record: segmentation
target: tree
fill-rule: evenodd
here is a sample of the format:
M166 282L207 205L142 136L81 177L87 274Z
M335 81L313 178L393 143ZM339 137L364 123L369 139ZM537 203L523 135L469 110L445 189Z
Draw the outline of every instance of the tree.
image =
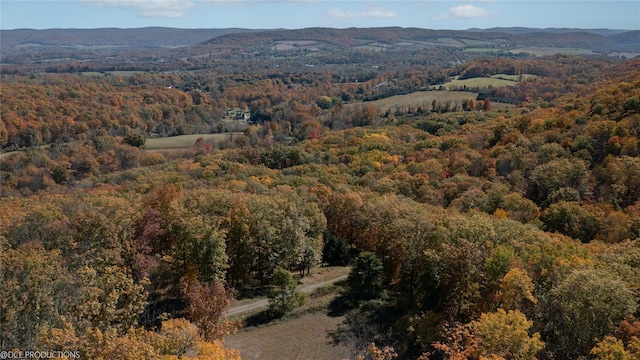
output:
M578 191L581 195L585 189L585 175L587 175L587 168L584 162L580 160L570 160L562 158L560 159L555 159L547 163L540 165L533 169L530 176L530 189L532 197L539 205L548 205L549 197L556 191L562 188L572 188Z
M597 342L616 329L616 325L626 316L635 312L637 305L634 294L629 285L618 277L604 270L594 269L579 269L573 271L559 284L550 291L550 302L545 312L546 320L546 339L551 350L557 354L563 354L572 359L587 355Z
M333 266L343 266L348 263L350 254L350 250L348 245L345 240L335 235L325 232L324 239L323 251L322 255L323 261Z
M594 359L599 360L631 360L640 358L640 338L635 337L630 340L628 346L625 346L623 341L612 336L606 336L603 340L598 343L590 352Z
M527 320L526 316L520 312L516 310L505 311L503 308L494 313L483 313L480 318L469 325L476 340L480 357L492 358L517 359L522 359L535 360L538 352L544 347L544 343L540 339L540 333L529 334L530 329L533 325L533 321Z
M227 321L226 315L230 302L233 297L233 291L230 289L226 289L220 281L215 281L208 283L202 283L195 278L195 274L191 275L187 274L183 279L181 291L188 305L186 310L188 318L199 328L201 338L207 341L221 340L224 335L235 331L235 324Z
M490 111L492 110L492 106L491 101L489 97L486 97L483 102L482 105L482 110L485 111Z
M330 97L326 96L321 96L316 99L316 104L322 109L329 109L333 107L334 106L333 101Z
M596 236L602 225L602 212L598 209L592 206L587 205L583 206L576 202L569 202L561 201L561 202L553 204L547 209L544 212L540 218L543 221L545 230L551 232L556 231L586 243L596 238Z
M131 134L127 134L124 138L124 141L129 145L139 148L143 148L145 145L146 139L144 135L137 133L129 133Z
M39 332L46 328L61 325L62 318L58 308L58 304L64 304L66 296L72 295L65 292L70 282L69 275L63 265L63 258L58 250L47 251L37 242L29 242L15 249L4 249L5 244L1 244L0 268L2 269L0 281L0 349L32 349L37 348Z
M297 307L303 304L305 300L305 295L301 292L297 290L297 283L293 278L291 274L288 270L278 267L275 270L271 278L268 296L269 309L275 316L280 317L287 314Z
M533 294L534 289L534 285L532 281L524 270L517 268L513 268L505 275L500 284L502 303L504 308L508 310L522 310L528 305L537 303L537 301Z
M382 262L374 253L368 252L363 252L355 259L355 263L347 279L349 286L351 296L357 301L369 300L381 297L383 293L382 277L384 268Z

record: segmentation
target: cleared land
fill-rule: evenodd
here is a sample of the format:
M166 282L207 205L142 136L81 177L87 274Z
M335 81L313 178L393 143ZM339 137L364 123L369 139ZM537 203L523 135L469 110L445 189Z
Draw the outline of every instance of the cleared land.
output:
M314 313L301 316L288 321L268 326L243 330L234 335L225 336L225 347L239 350L243 359L308 359L327 360L348 358L350 354L347 348L342 345L337 346L333 345L330 333L336 330L343 321L345 317L333 317L320 313Z
M592 50L581 48L566 48L544 47L524 47L508 51L514 54L528 53L537 56L546 56L558 54L579 55L596 55Z
M464 88L465 86L468 88L486 88L490 86L494 87L513 86L521 78L524 80L532 78L537 78L538 76L530 74L515 75L497 74L490 77L481 77L465 79L459 79L455 77L451 80L441 85L437 85L433 86L434 89L442 87L447 90Z
M409 94L393 96L383 99L368 102L365 104L371 104L377 107L379 111L385 111L390 108L393 109L397 106L402 107L412 105L410 106L427 105L430 109L432 100L438 102L444 102L448 101L462 103L464 100L471 99L475 100L478 94L473 92L451 91L420 91ZM358 103L356 104L349 104L348 106L362 105L362 103Z
M162 138L147 138L145 145L146 149L151 150L161 150L187 148L193 146L194 146L197 139L201 138L205 141L212 140L219 141L229 139L231 134L238 135L242 133L217 133L213 134L198 134L184 135Z
M473 92L461 91L433 90L435 91L420 91L404 95L398 95L374 101L364 103L373 105L377 108L379 112L383 112L389 109L393 110L397 107L415 106L413 107L422 106L431 109L433 99L440 104L448 101L460 105L467 99L476 100L478 93ZM494 103L493 108L497 110L513 107L511 104ZM363 103L352 103L345 106L361 106ZM511 85L515 84L511 81L508 81Z
M329 333L335 332L344 320L344 316L336 317L331 317L327 315L329 303L339 294L339 287L333 284L346 278L350 267L321 267L312 270L312 274L301 279L298 289L310 295L304 305L293 312L292 318L280 320L262 326L240 329L237 334L225 336L225 346L239 350L243 359L341 359L349 357L348 349L343 345L335 345ZM263 299L248 299L237 302L229 311L228 315L232 318L238 318L238 316L255 314L267 305L267 301Z
M516 81L497 78L489 77L484 77L480 78L474 78L459 80L461 79L454 79L442 85L434 86L439 88L441 86L448 90L455 88L462 88L465 86L471 88L486 88L490 86L495 87L511 86L515 84Z

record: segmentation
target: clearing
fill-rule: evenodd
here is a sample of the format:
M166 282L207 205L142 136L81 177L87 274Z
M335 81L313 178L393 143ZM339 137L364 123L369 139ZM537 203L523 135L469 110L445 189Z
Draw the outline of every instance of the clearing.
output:
M291 318L287 318L260 326L241 329L236 334L225 336L225 347L239 350L243 359L314 359L323 360L348 358L351 354L346 346L334 344L330 334L336 331L344 320L344 316L333 317L326 315L329 304L338 294L337 288L331 286L336 282L347 278L350 267L323 267L312 270L312 274L301 279L298 289L310 295L304 305L293 312ZM239 301L230 308L228 314L231 318L256 313L267 306L267 299L251 299Z
M419 91L404 95L397 95L382 99L373 101L347 104L345 107L352 106L362 106L368 104L372 104L377 108L379 113L384 112L390 109L393 111L397 107L401 108L407 106L414 106L412 107L422 106L426 109L431 109L433 100L439 103L444 103L448 101L460 105L467 99L476 100L478 93L473 92L461 91L434 90L432 91ZM493 109L499 110L515 106L510 104L493 103ZM509 81L510 85L515 82Z
M581 48L566 48L544 47L524 47L508 51L514 54L528 53L537 56L548 56L557 54L580 55L596 55L592 50Z
M468 88L480 88L497 87L512 86L516 84L520 78L524 80L532 78L537 78L538 76L531 74L514 75L502 74L498 74L488 77L478 77L465 79L461 79L457 76L454 77L449 81L441 85L434 85L433 88L443 88L450 91L453 88L462 88L465 86Z
M308 359L327 360L348 358L350 354L346 346L342 345L334 345L329 333L335 331L344 320L343 316L333 317L320 313L304 314L297 318L269 326L240 330L236 335L229 335L225 337L225 347L239 350L243 359Z
M145 147L148 150L157 150L180 149L194 146L197 139L201 138L205 141L213 140L218 141L229 139L231 135L239 135L243 133L216 133L212 134L194 134L160 138L146 138Z

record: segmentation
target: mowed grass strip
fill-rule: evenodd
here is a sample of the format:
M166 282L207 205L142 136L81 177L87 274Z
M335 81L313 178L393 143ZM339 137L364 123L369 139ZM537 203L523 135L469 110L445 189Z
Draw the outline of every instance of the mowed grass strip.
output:
M161 138L147 138L145 145L146 149L151 150L179 149L184 148L188 148L194 146L198 138L202 138L204 142L209 140L219 141L231 138L231 134L238 135L242 133L216 133L214 134L198 134L184 135Z

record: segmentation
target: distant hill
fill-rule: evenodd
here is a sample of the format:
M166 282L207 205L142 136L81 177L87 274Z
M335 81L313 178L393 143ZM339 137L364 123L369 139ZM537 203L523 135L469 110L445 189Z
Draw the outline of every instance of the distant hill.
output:
M608 36L626 32L629 30L611 29L589 29L567 28L538 28L516 27L495 27L493 28L484 29L474 28L468 29L468 31L477 32L496 32L512 34L542 33L553 33L560 34L578 32L585 32L604 36Z
M222 35L233 33L259 31L255 30L237 28L217 29L181 29L161 27L148 27L144 28L127 29L113 28L85 29L50 29L42 30L28 29L0 30L0 44L2 48L49 46L52 47L83 47L98 46L175 47L192 45Z
M608 38L614 42L620 45L625 45L638 47L640 43L640 29L635 31L630 31L609 36Z
M266 45L279 41L307 41L311 40L329 44L340 47L353 47L369 43L373 41L389 44L401 43L405 41L426 42L431 45L453 46L450 39L456 39L463 43L467 40L498 42L512 46L529 46L575 48L589 49L596 52L625 51L631 51L640 52L640 43L637 31L623 32L617 30L599 29L591 30L569 29L498 28L483 30L434 30L414 28L386 27L382 28L351 28L345 29L323 28L310 28L294 30L282 30L227 34L207 40L203 44L224 45L232 45L237 47Z
M624 53L633 56L640 51L640 31L627 31L603 29L550 29L504 28L460 30L436 30L417 28L389 27L336 29L319 27L291 30L280 29L264 30L235 28L219 29L182 29L159 27L131 29L106 28L96 29L59 29L37 30L30 29L0 30L0 63L18 65L51 66L55 63L58 69L66 62L83 62L83 69L138 69L142 63L154 63L153 67L166 67L193 66L194 60L215 55L227 58L259 56L272 56L268 51L279 50L299 50L321 54L329 54L337 50L389 51L420 50L438 47L447 47L479 54L501 53L510 56L509 51L538 46L542 54L552 54L554 50L583 53ZM159 65L166 62L174 65Z

